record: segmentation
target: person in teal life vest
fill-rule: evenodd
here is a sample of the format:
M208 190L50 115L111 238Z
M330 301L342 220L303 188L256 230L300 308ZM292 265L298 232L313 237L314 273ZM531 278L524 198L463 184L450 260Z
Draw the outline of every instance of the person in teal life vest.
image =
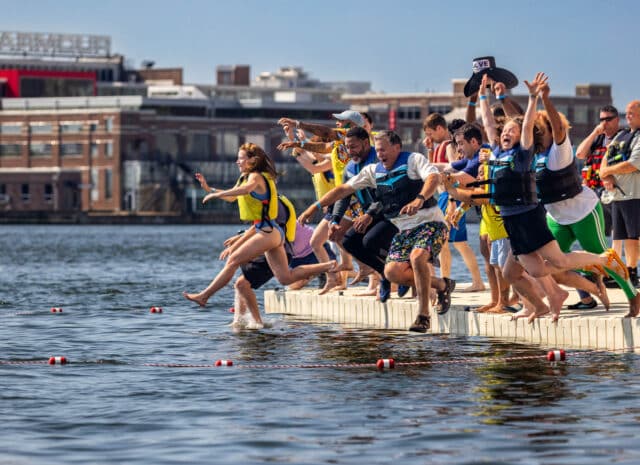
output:
M443 313L449 309L454 283L446 278L442 279L433 277L429 265L439 254L448 232L443 215L434 196L440 177L438 169L421 154L402 151L402 143L400 137L392 131L380 131L374 138L378 163L368 165L345 183L333 189L301 214L298 220L304 223L318 210L338 200L352 195L359 190L372 187L375 191L375 200L368 209L371 215L379 214L394 224L398 231L392 239L383 273L388 280L406 286L416 286L419 312L414 323L410 327L410 331L425 332L430 328L429 297L431 285L437 290L439 311Z
M261 147L251 143L245 143L238 150L237 163L241 175L234 187L226 190L210 189L210 193L204 197L203 202L219 198L229 202L238 202L241 220L251 222L252 226L232 245L224 249L219 258L227 261L224 267L205 289L198 293L182 293L185 298L204 307L211 296L229 283L240 266L265 253L268 263L274 275L281 283L286 285L313 275L332 270L336 265L335 261L298 267L293 270L289 269L287 257L284 247L285 231L277 224L276 219L278 210L277 191L275 183L276 171L271 160Z
M612 200L613 247L620 255L624 244L624 252L629 273L634 286L638 285L637 263L639 258L640 213L640 100L634 100L626 106L626 117L629 128L619 133L613 140L609 146L600 168L600 175L603 181L603 185L611 194ZM638 316L636 311L633 316Z
M506 123L500 136L500 146L489 163L491 170L489 195L493 203L499 207L512 249L503 268L503 275L525 299L531 303L534 311L526 315L531 322L537 317L551 312L552 318L557 319L563 304L568 295L550 276L568 270L588 268L594 266L599 268L608 267L615 272L625 275L626 271L618 255L611 249L600 255L582 251L563 253L547 225L545 207L537 200L533 143L533 128L535 123L537 99L540 93L548 93L547 77L539 72L531 84L526 83L530 90L529 102L523 122L513 118ZM493 119L485 94L487 76L484 76L479 93L481 111L489 141L496 137ZM549 300L549 306L543 302L532 283L524 277L525 270L540 283Z

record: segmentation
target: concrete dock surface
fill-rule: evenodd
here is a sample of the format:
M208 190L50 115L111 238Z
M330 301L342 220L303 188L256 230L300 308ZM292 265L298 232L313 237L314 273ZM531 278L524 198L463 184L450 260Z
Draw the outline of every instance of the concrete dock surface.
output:
M607 312L600 303L595 309L581 310L568 310L566 306L579 300L576 291L568 289L570 294L557 322L553 322L550 317L542 317L529 324L525 317L512 322L511 314L498 314L478 313L471 310L490 302L488 287L485 291L469 293L454 291L450 310L444 315L439 315L431 308L431 333L461 336L478 336L496 338L507 341L538 344L545 348L580 349L592 349L616 351L626 350L640 352L640 318L623 318L628 311L628 303L621 289L607 289L612 306ZM384 305L371 296L354 296L365 291L365 287L355 287L342 291L318 296L318 289L303 289L298 291L270 290L264 292L264 305L267 313L280 313L301 316L321 322L339 323L345 326L374 329L407 330L417 316L417 300L409 295L399 299L394 292ZM457 289L467 288L468 284L458 283Z

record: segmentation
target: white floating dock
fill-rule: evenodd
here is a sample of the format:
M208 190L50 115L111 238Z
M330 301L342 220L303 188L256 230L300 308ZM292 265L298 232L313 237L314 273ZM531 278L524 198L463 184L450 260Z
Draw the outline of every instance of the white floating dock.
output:
M431 311L432 333L466 336L477 336L492 337L514 342L538 344L546 348L616 350L632 350L640 352L640 318L622 318L628 312L628 304L621 289L608 289L612 307L608 313L601 305L591 310L563 310L557 323L553 323L550 318L538 318L530 325L525 318L512 322L509 314L498 315L465 311L465 307L475 308L488 302L491 298L488 291L469 293L454 292L450 311L442 317ZM279 313L302 316L318 321L343 324L347 326L376 329L407 330L417 316L417 301L413 298L397 298L394 293L386 303L382 304L373 297L353 296L364 291L363 286L319 296L316 289L293 291L270 290L264 292L264 305L267 313ZM574 290L564 304L577 303L578 297ZM467 284L459 284L459 288L465 288Z

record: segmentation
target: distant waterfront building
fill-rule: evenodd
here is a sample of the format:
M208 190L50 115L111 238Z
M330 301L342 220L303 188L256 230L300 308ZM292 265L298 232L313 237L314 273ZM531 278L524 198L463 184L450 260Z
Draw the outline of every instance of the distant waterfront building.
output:
M155 68L152 62L143 63L142 70L125 69L123 57L112 55L109 47L91 51L90 56L52 57L52 50L34 56L4 52L9 49L0 47L0 79L3 94L0 110L0 210L5 218L19 218L36 213L68 214L77 213L87 217L96 216L161 215L198 221L205 216L225 222L231 217L218 214L233 211L232 217L237 217L232 205L221 202L204 210L200 204L203 193L193 181L193 172L202 171L213 185L231 186L238 176L235 160L238 147L245 142L253 142L264 147L278 161L278 168L286 173L278 185L302 207L313 199L313 190L309 175L287 154L280 154L275 148L284 138L276 119L285 116L333 125L331 114L345 110L347 106L341 99L342 92L311 78L300 68L295 68L299 78L294 87L263 86L251 82L249 65L219 66L216 71L217 83L212 85L184 85L181 68ZM97 42L93 37L65 35L77 43ZM60 92L66 88L77 89L79 76L83 79L82 92ZM53 47L63 39L44 34ZM26 84L34 72L40 81L36 85ZM18 43L17 33L13 33L12 41Z

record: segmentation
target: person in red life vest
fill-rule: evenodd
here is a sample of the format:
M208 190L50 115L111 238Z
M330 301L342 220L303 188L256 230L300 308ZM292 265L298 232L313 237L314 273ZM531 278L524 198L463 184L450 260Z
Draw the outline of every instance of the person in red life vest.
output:
M601 108L599 114L599 123L589 135L581 142L576 151L576 158L585 160L582 172L583 181L584 185L592 189L600 197L604 190L600 176L600 166L608 146L615 136L621 131L619 123L619 116L618 111L613 105L608 105ZM603 203L603 209L605 221L605 231L608 236L611 232L611 203Z

